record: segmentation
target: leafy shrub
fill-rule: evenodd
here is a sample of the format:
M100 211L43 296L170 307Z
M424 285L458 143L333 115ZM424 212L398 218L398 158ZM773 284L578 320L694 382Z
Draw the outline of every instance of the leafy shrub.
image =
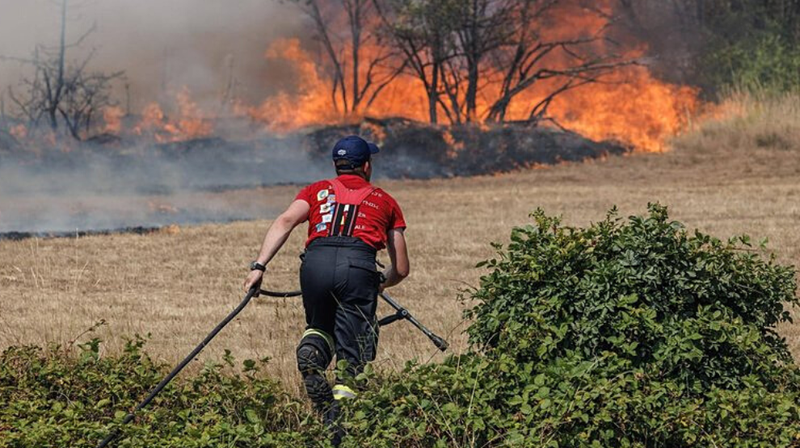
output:
M485 264L494 269L474 296L480 304L467 313L476 320L468 331L473 344L515 355L518 360L548 363L571 356L591 360L604 353L613 353L657 379L670 378L692 385L699 393L712 385L729 388L741 387L746 376L753 375L770 384L782 378L782 365L793 362L785 342L774 330L776 324L791 318L783 303L798 303L793 269L762 260L744 235L727 242L696 232L690 235L679 222L669 221L665 207L650 206L650 217L632 217L625 226L612 214L608 219L587 229L561 228L558 219L535 213L536 224L513 230L509 249Z
M712 90L705 93L724 92L732 87L740 90L769 91L773 93L796 91L800 88L800 52L797 47L800 42L800 11L794 2L766 0L706 0L691 2L695 5L683 12L697 20L691 25L684 21L682 25L691 27L678 32L694 36L682 40L687 46L685 50L677 52L678 58L689 58L684 68L694 72L694 82ZM656 39L664 39L661 34L655 32Z
M698 232L690 233L679 223L669 220L666 208L652 204L647 217L632 217L625 223L612 212L605 220L586 229L566 227L540 211L533 214L534 224L514 229L508 247L497 246L498 257L483 264L491 269L472 296L478 303L466 315L474 320L468 330L475 351L439 365L412 366L388 383L379 381L350 411L351 447L369 440L369 446L453 447L472 446L540 446L567 447L800 446L800 377L784 341L775 331L775 325L790 318L784 304L798 304L793 269L762 258L745 236L724 242Z
M762 33L751 38L724 45L706 55L701 62L706 69L705 74L710 84L718 87L737 88L747 90L765 90L773 92L795 91L800 88L800 53L795 43L789 42L778 34L770 33Z
M80 356L70 356L58 349L46 351L35 347L8 348L0 357L0 441L0 447L95 447L166 374L166 366L155 363L141 351L143 340L138 338L129 342L124 353L117 357L100 357L98 339L82 345ZM123 435L112 444L116 447L280 447L309 445L311 440L326 440L320 436L322 430L308 415L301 403L288 397L273 380L258 378L258 362L244 361L243 375L222 373L223 365L209 364L198 374L187 380L177 380L168 386L134 422L121 428ZM233 358L225 356L225 366L234 367ZM315 442L316 447L325 442Z

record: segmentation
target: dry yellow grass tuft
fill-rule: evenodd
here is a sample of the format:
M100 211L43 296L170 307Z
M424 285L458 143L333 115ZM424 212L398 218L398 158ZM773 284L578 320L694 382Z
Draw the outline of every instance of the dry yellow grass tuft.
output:
M601 219L613 204L624 214L644 213L647 202L668 204L675 218L720 238L746 232L757 238L767 237L780 262L800 265L800 120L800 100L796 96L767 101L739 99L740 116L706 124L674 141L674 151L659 155L637 155L596 162L467 179L379 182L403 205L409 224L408 237L412 259L412 277L390 292L433 330L449 339L455 353L466 348L459 290L477 285L480 272L472 266L493 254L488 242L505 240L512 226L526 223L528 213L539 206L552 214L562 214L568 224L582 225ZM242 298L241 283L269 222L259 221L169 229L145 236L119 235L0 243L0 349L16 344L65 343L103 318L108 323L94 334L105 340L105 350L119 350L125 336L151 333L149 352L170 364L179 360ZM224 330L200 359L218 358L226 347L238 358L272 357L268 373L281 379L295 393L301 389L295 369L294 350L304 326L302 307L298 299L258 299ZM421 334L403 322L383 329L377 367L395 369L413 357L423 361L440 359L435 348ZM266 285L271 289L295 289L304 229L296 232L270 268ZM296 191L292 186L227 192L233 202L269 194L269 202L288 204ZM800 358L800 324L781 327L796 358ZM389 312L383 305L380 314Z

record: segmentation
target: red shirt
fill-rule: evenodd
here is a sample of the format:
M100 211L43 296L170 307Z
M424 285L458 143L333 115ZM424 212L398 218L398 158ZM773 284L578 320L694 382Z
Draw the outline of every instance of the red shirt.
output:
M386 247L387 235L390 230L406 228L406 224L401 210L394 198L380 188L376 188L361 204L353 235L378 250ZM330 217L330 210L335 200L334 188L329 181L323 180L310 185L301 190L295 199L306 201L310 206L308 236L306 246L316 238L328 236L329 227L331 223L322 221L328 220L324 216ZM364 179L355 175L341 175L337 179L350 189L357 189L371 185Z

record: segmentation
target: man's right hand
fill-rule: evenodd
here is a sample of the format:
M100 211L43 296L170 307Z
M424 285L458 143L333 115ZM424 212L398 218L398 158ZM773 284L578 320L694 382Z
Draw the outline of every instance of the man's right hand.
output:
M244 288L245 292L249 292L250 289L254 286L260 286L261 282L262 282L264 273L259 270L252 270L247 277L244 283Z
M409 275L410 269L406 243L404 236L404 229L393 229L388 232L387 248L390 258L391 264L383 274L385 281L380 284L379 292L396 285Z

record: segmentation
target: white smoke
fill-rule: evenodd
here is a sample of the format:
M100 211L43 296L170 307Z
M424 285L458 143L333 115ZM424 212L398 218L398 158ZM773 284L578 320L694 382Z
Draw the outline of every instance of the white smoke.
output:
M295 36L306 37L304 18L295 6L272 0L68 0L67 42L74 42L95 24L97 29L77 48L69 50L68 59L83 59L91 50L96 52L90 68L110 72L125 71L131 94L131 111L137 112L150 102L173 94L184 86L190 89L193 98L206 106L218 101L232 80L239 96L255 104L282 87L279 77L281 71L268 65L263 55L271 42L280 37ZM0 56L25 58L30 56L36 45L55 46L59 41L60 7L52 0L0 0ZM0 60L0 92L16 85L28 69L24 64ZM116 94L121 103L125 102L124 84L118 82Z
M260 201L249 204L228 204L231 196L220 193L225 189L310 181L328 173L298 148L298 141L261 134L234 135L216 128L216 135L234 139L244 137L238 142L211 139L206 143L171 148L142 142L123 141L123 151L87 144L67 153L51 148L43 154L4 155L0 143L0 232L66 232L130 227L268 217L277 211ZM68 0L67 42L73 42L94 28L80 46L68 49L67 60L79 61L94 52L89 71L125 72L125 80L116 82L113 95L121 107L129 106L134 116L153 101L167 103L185 87L204 112L214 113L231 85L235 86L233 96L250 104L260 104L265 98L294 84L292 71L269 65L263 54L275 39L289 37L310 38L303 16L295 6L272 0ZM21 79L29 75L31 67L8 58L29 58L37 45L53 48L58 45L61 20L59 0L0 0L0 57L0 99L5 96L5 112L13 112L7 88L19 88Z

